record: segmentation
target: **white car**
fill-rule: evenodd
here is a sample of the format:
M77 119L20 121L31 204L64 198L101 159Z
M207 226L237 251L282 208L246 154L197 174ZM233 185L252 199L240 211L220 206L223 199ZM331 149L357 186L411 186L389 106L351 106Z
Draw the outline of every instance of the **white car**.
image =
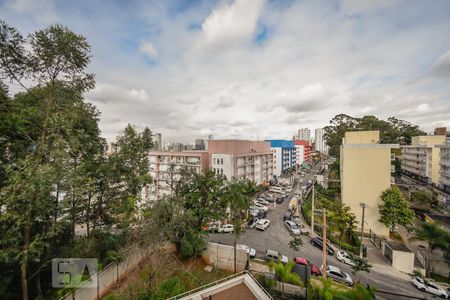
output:
M413 283L419 290L427 292L438 296L443 298L448 299L448 295L446 290L436 284L432 281L428 279L424 279L417 276L413 278Z
M293 188L291 187L287 187L286 190L287 194L288 193L292 192Z
M229 233L234 231L234 226L231 224L224 224L226 225L222 225L218 230L218 233Z
M254 258L256 255L256 250L252 248L249 247L249 246L241 244L237 244L237 248L240 249L245 250L249 256L250 258Z
M270 225L270 221L267 219L263 219L259 220L256 224L255 228L260 230L265 231L268 226Z
M355 266L355 264L353 260L351 258L346 252L342 251L337 251L336 256L337 260L341 261L342 262L351 266Z
M254 206L258 208L260 210L262 210L266 212L268 211L268 207L263 205L259 203L256 203Z
M268 205L269 203L269 202L262 198L258 198L256 202L254 203L259 203L263 205Z
M299 228L297 224L289 220L286 220L285 223L286 228L294 235L300 235L301 233Z

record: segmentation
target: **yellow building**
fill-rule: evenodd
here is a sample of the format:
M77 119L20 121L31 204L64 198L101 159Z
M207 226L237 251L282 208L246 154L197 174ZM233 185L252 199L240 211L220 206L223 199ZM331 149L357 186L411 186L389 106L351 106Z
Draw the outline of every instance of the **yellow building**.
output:
M412 137L411 145L406 146L402 146L402 173L408 176L427 184L439 185L440 173L440 148L437 146L445 143L446 135L430 135L428 136L418 136Z
M358 131L356 132L346 132L340 149L341 183L342 203L350 207L357 219L360 231L362 211L362 203L365 203L365 218L364 231L371 230L379 235L385 236L389 236L389 229L384 225L378 221L379 217L378 206L381 202L380 194L391 186L391 148L399 148L399 144L380 144L379 131Z

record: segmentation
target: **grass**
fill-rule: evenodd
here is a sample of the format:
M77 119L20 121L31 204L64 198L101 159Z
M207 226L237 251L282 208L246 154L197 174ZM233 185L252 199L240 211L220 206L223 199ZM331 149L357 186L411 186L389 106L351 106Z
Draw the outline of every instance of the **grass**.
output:
M431 278L438 282L449 283L450 283L450 279L447 277L437 274L431 273Z

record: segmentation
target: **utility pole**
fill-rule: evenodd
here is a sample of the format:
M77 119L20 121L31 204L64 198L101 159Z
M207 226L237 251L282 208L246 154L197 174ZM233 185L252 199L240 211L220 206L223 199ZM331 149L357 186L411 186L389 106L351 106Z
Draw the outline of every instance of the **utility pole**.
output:
M312 200L311 217L311 238L314 238L314 220L315 202L315 176L313 180L312 191Z
M323 254L322 263L323 267L322 274L325 279L326 277L326 271L327 255L326 242L327 244L326 233L326 210L324 209L322 209L322 213L323 237L322 236L323 242Z
M360 237L361 242L360 247L360 257L363 258L363 247L364 249L363 240L364 225L365 211L366 205L365 203L361 203L362 211L361 232Z

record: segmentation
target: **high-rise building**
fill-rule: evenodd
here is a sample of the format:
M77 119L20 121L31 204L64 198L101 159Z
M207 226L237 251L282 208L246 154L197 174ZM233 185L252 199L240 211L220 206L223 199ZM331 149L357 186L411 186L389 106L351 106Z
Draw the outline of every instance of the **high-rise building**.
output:
M228 180L234 179L239 180L249 180L258 184L269 183L272 178L273 170L272 153L270 147L270 143L262 141L234 140L208 140L208 152L210 155L210 165L212 170L217 174L225 175Z
M300 128L298 131L297 140L303 140L311 142L310 129L308 128Z
M297 159L296 150L293 141L283 140L267 140L270 142L273 155L273 175L279 176L285 172L291 170L296 167L296 157Z
M208 140L214 140L214 135L213 134L209 134L208 136Z
M196 139L195 142L195 150L205 150L205 141L202 139Z
M402 160L401 164L402 174L420 181L427 184L439 185L440 173L440 154L441 148L437 146L444 144L446 139L446 135L428 135L426 136L416 136L411 138L411 145L401 147L402 151Z
M162 150L162 137L161 133L154 133L153 136L154 147L152 148L155 150Z
M346 132L340 150L340 159L341 189L342 203L350 207L351 211L355 216L360 228L363 208L365 205L365 212L364 229L375 233L382 236L389 236L389 229L383 224L378 221L380 217L378 207L381 202L381 193L391 187L391 148L399 148L399 144L380 144L379 131L359 131L357 132Z
M323 154L328 154L328 147L326 143L326 141L324 137L325 132L323 128L318 128L316 129L315 130L315 150Z
M311 149L311 145L309 141L301 140L294 140L293 142L295 147L297 148L297 154L296 152L297 158L297 165L299 166L306 162L308 163L311 162L311 154L310 156Z
M439 182L439 188L443 191L448 194L450 194L450 139L447 139L446 144L438 146L440 149L440 168L439 172L440 177Z

